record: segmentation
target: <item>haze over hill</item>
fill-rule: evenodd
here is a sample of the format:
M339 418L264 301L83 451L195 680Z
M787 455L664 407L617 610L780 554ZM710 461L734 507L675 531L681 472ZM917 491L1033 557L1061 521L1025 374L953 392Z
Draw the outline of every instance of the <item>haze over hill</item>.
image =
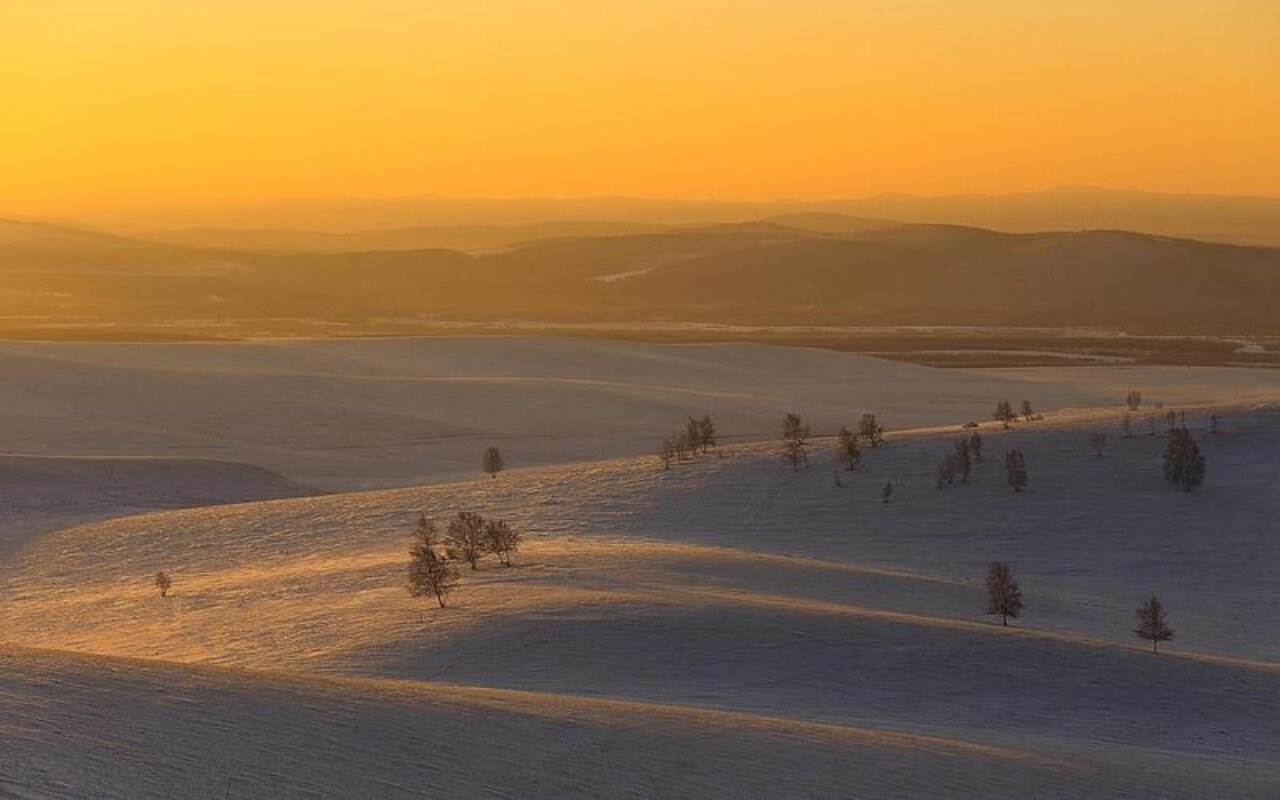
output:
M881 219L810 213L744 223L634 230L604 227L613 235L579 235L584 228L564 225L515 228L509 235L578 233L511 244L499 228L473 229L471 242L507 246L472 253L449 249L394 249L347 252L263 253L159 243L56 226L0 223L0 314L9 333L148 325L156 335L206 336L296 332L281 320L355 334L388 332L386 325L419 326L433 321L646 322L764 325L1081 326L1155 334L1280 335L1280 249L1238 246L1116 231L1083 231L1012 234L959 226L900 224ZM409 241L433 235L429 230L406 234Z
M1087 186L1062 186L1041 191L999 194L918 195L894 193L847 199L762 201L671 200L624 197L541 198L502 199L433 197L331 198L267 201L239 205L163 206L86 214L84 221L148 238L235 248L258 246L315 248L335 241L319 233L358 233L349 241L388 242L407 235L394 229L443 227L434 246L452 247L484 237L468 228L616 221L614 226L703 225L719 222L739 222L795 213L830 213L907 222L964 225L1011 232L1033 232L1051 230L1110 229L1247 244L1280 246L1280 197L1158 193Z

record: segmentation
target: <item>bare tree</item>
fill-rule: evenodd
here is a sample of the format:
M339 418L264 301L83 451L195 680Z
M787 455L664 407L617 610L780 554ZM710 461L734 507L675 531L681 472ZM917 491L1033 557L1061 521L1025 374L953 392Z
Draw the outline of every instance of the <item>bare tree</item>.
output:
M970 436L970 449L973 455L974 460L977 464L982 462L983 439L980 433L976 431Z
M714 422L709 414L705 414L698 422L700 434L700 441L704 454L710 448L716 447L717 443L717 434Z
M693 417L689 417L686 424L685 435L691 454L695 455L703 450L702 431L699 421Z
M484 533L488 550L498 556L500 563L505 567L511 567L512 557L519 548L522 542L522 534L504 520L490 520L486 524Z
M668 436L661 443L658 454L664 470L669 470L672 462L676 456L676 448L672 437Z
M993 418L1001 422L1004 429L1009 429L1010 425L1016 418L1011 404L1007 401L1002 400L997 403L995 411L993 413Z
M991 562L986 580L987 598L986 614L1001 615L1002 625L1007 626L1009 619L1018 619L1024 607L1019 583L1013 578L1009 564L1002 562Z
M1005 462L1008 482L1015 492L1021 492L1028 482L1028 475L1024 455L1020 449L1012 449L1006 455Z
M953 484L956 476L956 467L954 454L950 454L939 463L936 469L936 487L941 489L945 486Z
M467 562L472 570L476 570L478 562L487 550L487 541L485 535L485 520L481 515L471 512L460 512L448 525L446 540L449 548L461 559Z
M872 448L878 448L883 441L883 436L884 428L880 423L876 414L868 412L863 414L859 422L859 436L865 439Z
M410 551L410 561L408 569L408 585L411 596L417 597L433 595L441 608L445 607L447 597L458 581L458 572L436 552L437 536L435 525L420 515L415 533L415 539Z
M682 462L690 458L690 444L688 438L687 431L679 430L673 433L672 439L675 451L677 461Z
M842 425L837 437L836 456L838 462L844 464L847 471L855 471L861 459L861 452L858 445L858 436Z
M954 458L956 471L964 483L968 483L973 467L972 447L971 440L967 439L961 439L955 443L955 449Z
M1034 414L1031 402L1024 399L1021 404L1021 413L1025 421L1028 422L1032 421Z
M794 413L788 413L784 418L782 425L782 459L791 465L794 471L798 470L802 465L807 469L807 446L810 435L810 427L803 422L800 416Z
M154 578L154 584L159 591L162 598L167 597L172 585L172 581L169 575L163 571L159 571Z
M485 452L482 462L483 470L493 478L505 468L504 460L498 448L494 446L490 446Z
M1166 480L1188 491L1202 483L1206 472L1206 461L1193 438L1189 429L1184 426L1171 431L1164 458L1163 470Z
M1133 632L1138 638L1152 642L1153 653L1158 653L1158 644L1162 641L1167 641L1173 639L1174 631L1167 623L1167 615L1162 604L1157 597L1152 596L1136 610L1138 625Z
M1143 398L1141 392L1132 389L1127 395L1125 401L1128 408L1131 412L1137 411L1141 404Z
M1107 439L1106 434L1102 432L1094 432L1090 438L1090 444L1097 457L1101 457L1103 455Z

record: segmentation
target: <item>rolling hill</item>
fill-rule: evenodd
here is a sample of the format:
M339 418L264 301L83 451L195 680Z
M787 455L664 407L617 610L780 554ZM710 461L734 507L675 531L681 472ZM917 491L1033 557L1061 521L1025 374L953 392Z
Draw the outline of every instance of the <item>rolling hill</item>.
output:
M1201 242L1117 231L1083 231L1011 234L956 226L895 224L872 220L807 215L776 220L603 236L540 239L489 253L469 254L449 249L273 254L184 247L46 226L6 226L0 241L0 310L5 328L33 330L79 325L108 329L141 325L185 335L240 335L277 330L282 323L322 322L353 333L376 332L381 320L409 321L700 322L758 325L920 325L1089 327L1148 334L1276 335L1280 330L1280 250Z

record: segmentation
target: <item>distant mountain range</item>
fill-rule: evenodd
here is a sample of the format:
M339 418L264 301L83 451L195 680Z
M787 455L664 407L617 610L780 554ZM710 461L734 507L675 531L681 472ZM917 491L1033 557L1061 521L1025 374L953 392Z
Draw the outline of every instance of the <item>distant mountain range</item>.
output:
M644 232L645 228L749 221L796 214L833 214L904 222L963 225L1010 232L1109 229L1244 244L1280 246L1280 198L1203 195L1181 195L1072 186L1036 192L934 196L887 194L858 199L765 202L675 201L634 198L542 198L504 199L420 197L392 198L332 198L193 208L177 206L103 214L81 221L144 238L205 247L276 251L327 251L429 247L477 249L550 235L579 235Z
M1092 231L1013 234L962 226L899 223L808 211L755 222L666 228L554 225L388 234L432 241L447 235L485 245L480 253L444 248L277 253L162 243L49 225L0 222L0 331L55 326L163 325L193 335L206 325L273 331L263 320L322 319L365 333L374 320L532 320L554 322L711 322L762 325L834 324L843 325L1088 326L1142 333L1280 334L1280 249L1202 242L1118 231ZM525 234L540 237L523 243L508 240Z

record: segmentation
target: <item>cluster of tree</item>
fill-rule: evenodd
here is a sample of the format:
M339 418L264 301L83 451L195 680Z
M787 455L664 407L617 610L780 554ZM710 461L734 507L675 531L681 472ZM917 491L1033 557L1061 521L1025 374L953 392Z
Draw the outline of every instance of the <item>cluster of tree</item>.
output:
M1206 460L1187 427L1183 426L1171 430L1164 457L1163 466L1164 475L1167 481L1188 491L1202 483L1206 472Z
M997 403L993 415L994 419L1002 423L1003 428L1007 430L1019 417L1019 412L1016 412L1010 402L1002 400ZM1024 421L1029 422L1036 418L1034 410L1029 400L1022 400L1020 410L1020 414Z
M659 450L659 457L664 469L669 469L673 461L682 462L692 458L700 453L704 454L717 445L717 434L714 422L709 414L705 414L699 419L689 417L684 428L676 430L662 441Z
M987 599L986 614L1001 616L1002 626L1007 626L1010 619L1018 619L1025 608L1019 582L1014 578L1010 566L1004 562L992 562L989 566L986 582ZM1168 624L1167 613L1157 597L1152 596L1136 610L1138 625L1132 630L1136 637L1152 643L1153 652L1158 652L1158 643L1173 639L1174 630Z
M440 607L444 607L447 597L459 580L458 570L453 566L453 562L464 561L474 570L478 569L478 563L487 554L496 555L503 567L509 567L522 542L522 534L505 520L487 519L475 512L460 512L447 526L445 534L442 539L434 522L420 514L415 528L414 541L410 551L409 576L409 591L412 596L434 596Z

